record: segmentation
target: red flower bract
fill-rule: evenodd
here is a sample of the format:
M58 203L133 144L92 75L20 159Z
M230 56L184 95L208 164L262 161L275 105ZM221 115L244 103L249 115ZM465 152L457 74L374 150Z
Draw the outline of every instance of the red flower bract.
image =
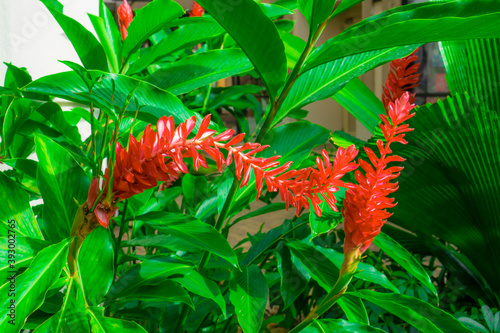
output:
M375 236L379 234L381 229L387 218L392 215L385 210L395 206L394 199L386 197L391 193L396 192L399 183L390 181L398 177L403 167L393 166L389 167L388 164L392 162L401 162L406 159L392 154L390 147L392 143L397 142L404 144L408 143L404 139L405 132L412 131L407 124L401 124L415 115L409 113L415 105L409 103L410 96L407 91L394 103L389 103L389 117L381 114L382 123L380 127L386 141L378 140L377 145L379 152L379 157L370 148L364 147L371 163L360 159L359 164L366 174L362 174L358 169L354 175L358 184L353 189L347 189L342 212L344 219L344 228L345 234L344 253L349 254L358 249L361 255L372 242Z
M124 0L122 4L119 6L117 11L118 15L120 30L122 36L122 40L123 40L128 36L127 29L132 21L133 19L133 13L131 8L127 1L128 0Z
M420 74L416 74L420 64L418 63L413 63L419 58L414 54L418 49L405 58L393 60L390 64L390 71L383 90L384 92L382 98L384 106L387 112L389 109L389 103L395 103L396 100L400 99L405 92L418 86ZM409 99L410 104L415 103L415 94L411 93Z
M324 199L332 209L337 210L334 193L341 187L350 187L354 185L342 182L341 177L359 166L353 161L359 151L353 146L344 149L339 147L333 164L325 150L322 154L322 159L318 157L316 163L318 169L308 168L297 170L288 170L292 162L288 162L280 166L280 155L266 158L253 156L269 147L254 143L245 143L241 146L233 147L244 139L244 133L234 136L234 130L229 129L217 135L214 130L209 129L210 114L202 120L196 136L189 138L196 125L196 117L190 118L176 128L172 117L163 117L158 120L155 132L148 124L139 142L130 134L127 149L118 144L116 148L116 158L112 177L110 177L110 166L106 169L102 198L96 205L96 216L101 224L106 227L109 223L109 219L117 208L115 204L118 200L126 199L147 189L157 186L158 181L170 182L182 173L190 172L183 158L192 158L195 170L208 167L206 156L212 158L221 172L223 165L235 164L236 178L241 181L241 187L248 185L251 171L254 171L258 198L262 192L264 181L269 191L279 191L288 208L290 205L296 208L298 214L302 208L309 208L310 201L317 215L322 215L319 205ZM95 202L98 188L94 185L89 192L89 210ZM112 181L112 194L106 193L108 181ZM226 150L228 154L224 156L221 150Z
M188 11L188 16L193 17L200 17L204 15L205 11L202 7L203 6L199 5L196 1L193 1L192 5L192 9Z

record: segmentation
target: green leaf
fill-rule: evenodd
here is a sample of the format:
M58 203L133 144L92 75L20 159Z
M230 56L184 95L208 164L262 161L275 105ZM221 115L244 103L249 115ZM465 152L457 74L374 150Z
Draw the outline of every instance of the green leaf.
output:
M127 72L128 75L139 72L151 64L172 53L182 49L199 43L223 34L225 30L216 22L212 19L204 18L191 18L194 19L199 19L199 22L195 24L188 24L183 26L169 34L156 45L149 48L149 51L134 62L131 65Z
M496 24L500 17L500 3L488 0L465 0L461 1L426 2L397 7L366 19L350 27L340 34L324 43L307 59L303 72L328 62L351 55L384 48L431 42L451 40L500 37L500 31Z
M242 266L241 271L233 270L233 275L230 282L230 295L229 299L235 308L235 313L237 316L238 322L244 333L250 333L259 332L268 299L268 290L266 280L258 266L252 265L248 267Z
M252 0L241 0L236 3L231 0L221 0L217 1L207 0L201 0L197 2L211 14L239 45L248 57L261 77L265 85L272 100L277 96L277 92L283 85L287 75L286 58L283 45L276 28L274 24L262 11L258 4ZM247 27L258 27L258 29L250 29Z
M182 7L177 3L171 0L156 0L151 2L140 10L136 12L134 18L127 29L128 34L123 43L122 55L126 63L131 54L139 49L142 45L149 37L163 28L172 20L179 17L184 14Z
M236 219L232 222L232 226L233 225L243 220L251 218L269 213L285 209L286 208L286 204L281 202L276 202L274 203L266 204L266 205L254 210L253 210L246 214Z
M82 142L80 134L77 127L71 124L67 121L61 108L57 103L51 102L47 102L38 108L37 111L46 119L53 124L55 128L61 132L71 143L78 147L82 146Z
M86 300L89 306L96 306L101 303L104 297L107 293L114 279L114 272L113 268L114 260L114 245L109 232L104 228L98 228L85 238L85 239L79 251L78 262L81 283L85 292Z
M318 100L326 99L334 95L338 92L351 80L365 73L374 68L392 60L406 56L418 47L418 45L407 46L376 50L343 57L336 58L332 61L323 64L311 70L302 73L295 82L279 110L273 124L279 123L291 111ZM369 101L374 102L371 98Z
M18 333L23 326L25 319L34 311L42 305L46 293L52 284L57 281L67 260L68 249L72 239L66 239L58 243L50 246L42 250L38 253L28 269L23 273L12 280L8 280L0 289L0 293L4 295L0 311L0 331L7 333ZM15 307L14 315L10 310Z
M166 67L160 69L145 78L146 81L158 87L166 90L176 95L183 94L198 88L225 78L250 71L253 67L246 56L241 50L235 49L225 49L223 50L214 50L195 54L182 59Z
M5 236L0 237L0 244L3 244L0 248L0 254L1 258L6 258L1 262L0 269L0 281L5 281L10 274L9 271L13 271L13 268L18 269L29 266L36 254L41 250L49 245L48 242L38 239L20 236L15 229L11 229L12 231L16 231L16 237L12 238L13 234L9 239L7 231ZM11 244L10 249L8 244L13 243L15 238L15 247ZM15 251L15 253L11 252L8 250ZM13 265L15 261L15 266Z
M14 140L15 135L18 134L18 131L36 109L40 106L39 102L28 99L23 98L19 99L15 98L9 105L7 109L3 123L3 140L5 140L5 147L10 150L12 144Z
M283 299L285 308L292 304L305 289L310 279L304 275L293 263L289 249L283 246L276 251L277 263L278 271L281 277L280 285L280 289Z
M258 157L269 157L277 155L281 155L280 161L282 165L289 161L294 161L290 168L297 168L303 160L309 156L313 148L327 142L329 138L330 134L329 130L319 125L306 121L297 121L274 128L268 132L265 136L262 144L271 146L259 154Z
M46 239L52 242L56 242L70 235L70 229L74 219L80 203L83 203L87 199L89 183L90 183L85 173L69 152L53 141L46 137L38 135L35 138L37 156L39 161L37 170L38 186L44 201L43 223L42 230Z
M381 232L380 234L376 236L373 243L377 246L391 258L405 269L431 291L435 295L437 296L437 291L428 274L418 261L403 247L393 239L387 235Z
M275 4L263 3L259 3L259 5L264 14L271 19L275 19L286 15L292 15L293 13L294 12L286 8Z
M127 300L136 300L148 302L180 302L184 303L194 309L194 306L190 296L179 284L171 280L166 280L155 286L144 285L140 287L131 294L128 295L124 298Z
M399 293L399 291L388 279L384 274L378 271L371 265L364 263L360 262L354 276L355 277L365 281L375 283L396 293ZM317 246L314 247L323 254L336 265L339 270L344 260L344 254L337 251L333 249L329 249Z
M313 209L309 215L309 219L311 230L311 234L313 238L321 234L326 233L335 228L343 220L341 212L336 212L329 206L327 202L323 201L323 202L319 204L322 214L321 216L317 216ZM346 188L340 188L335 194L337 201L341 201L344 197Z
M109 66L112 72L117 73L119 70L118 56L115 50L117 50L113 44L112 36L109 33L106 26L105 20L101 17L90 14L88 14L90 20L94 28L101 43L106 56L109 63Z
M0 210L0 221L7 223L6 228L13 231L5 231L5 235L14 234L18 237L20 236L29 237L37 239L43 239L43 237L30 205L29 200L29 195L20 188L18 184L9 178L4 173L0 173L0 199L3 204Z
M118 26L111 12L103 0L99 0L99 16L103 21L104 26L104 30L106 42L102 41L100 43L104 45L110 43L109 48L110 54L112 58L107 57L112 64L115 60L111 59L116 57L117 65L120 66L119 62L118 55L121 54L121 50L123 45L121 35L119 31ZM105 50L109 46L104 46Z
M86 315L85 306L84 295L81 288L75 280L74 278L70 278L63 304L61 310L54 315L52 317L36 328L35 332L38 333L67 332L90 332L89 320Z
M459 321L449 314L419 299L398 294L390 293L381 293L369 290L364 290L355 292L347 292L346 294L361 298L377 305L400 318L424 333L446 333L451 332L462 333L471 333L471 331L463 326Z
M185 262L176 261L169 257L157 256L144 261L139 264L132 265L112 286L106 297L108 303L113 299L124 297L131 294L138 288L144 285L156 285L162 283L169 277L176 274L184 274L192 270L192 265Z
M190 292L212 300L219 306L221 310L223 315L226 316L226 304L224 298L221 293L219 286L213 281L203 276L196 271L192 270L180 278L171 279L179 283Z
M298 0L299 8L301 12L305 17L308 23L309 27L309 39L313 39L312 38L318 29L321 24L329 18L332 13L336 3L336 1L326 0Z
M358 78L354 78L338 92L332 97L336 101L358 120L373 134L375 133L381 120L379 114L385 114L385 110L383 104L365 84Z
M339 275L339 270L326 256L313 246L297 240L293 240L286 243L286 245L290 250L292 254L292 260L295 265L304 267L303 268L302 272L307 272L307 279L312 278L324 289L328 292L332 289L336 282Z
M326 332L331 333L383 333L384 331L379 329L362 323L350 322L346 321L342 319L322 319L320 320L316 320L310 325L301 331L303 333L322 333Z
M106 101L102 107L111 108L110 103L113 95L113 105L118 108L123 107L129 93L137 87L134 96L134 100L129 105L126 114L128 116L134 117L138 106L140 108L137 118L148 123L156 123L159 118L164 115L168 116L172 115L177 125L196 114L188 110L177 97L170 93L156 87L146 82L123 75L115 74L108 74L98 71L89 71L95 79L104 75L104 76L93 88L93 96L97 97L101 101ZM84 104L89 104L89 100L83 95L88 94L88 89L80 78L73 72L65 72L46 76L34 81L24 88L25 90L53 96ZM136 97L139 105L134 104ZM195 127L199 129L199 121ZM113 94L113 80L115 89ZM199 115L197 119L202 119Z
M358 149L366 144L366 142L355 137L343 131L335 131L332 133L332 137L331 139L336 146L346 148L354 144Z
M212 226L195 219L185 223L177 222L167 224L165 219L159 218L160 219L144 221L147 225L156 229L166 234L172 235L200 248L200 249L208 251L226 260L237 268L238 266L238 260L235 253L226 239ZM177 214L181 216L183 214Z
M341 307L350 322L356 322L365 324L369 325L369 320L367 312L365 307L362 301L358 298L347 295L344 294L342 297L337 300L337 304Z
M334 15L333 17L337 16L356 5L359 3L363 2L365 0L343 0L336 10L335 9Z
M102 313L104 308L96 307L88 307L87 310L87 314L90 320L91 328L93 333L114 333L118 331L122 333L147 333L147 331L135 322L127 321L108 317L104 317Z
M207 180L205 176L194 176L190 174L186 174L182 179L182 184L183 204L184 208L188 209L189 212L193 212L196 206L202 202L206 198L208 189L208 184Z
M475 332L488 333L492 332L489 330L481 324L474 320L470 318L465 317L461 317L457 319L467 328L474 331Z
M80 59L85 68L106 71L108 70L106 55L102 46L91 32L90 32L78 22L62 13L62 6L57 1L51 0L40 0L47 8L58 23L72 44ZM53 2L58 3L60 10L54 7Z
M209 103L208 108L213 109L217 108L231 100L236 100L240 98L246 94L258 94L263 88L260 86L254 85L250 85L244 84L246 85L241 85L225 87L218 91L217 95Z

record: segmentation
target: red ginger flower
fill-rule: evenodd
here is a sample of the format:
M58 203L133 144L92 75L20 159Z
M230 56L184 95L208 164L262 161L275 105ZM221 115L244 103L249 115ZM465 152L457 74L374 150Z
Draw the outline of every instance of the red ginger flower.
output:
M133 13L131 8L127 1L128 0L123 0L123 3L119 6L117 11L119 20L120 31L122 36L122 40L123 40L128 36L127 29L132 21L133 19Z
M357 156L358 151L352 146L346 149L340 148L332 165L330 161L327 152L323 150L323 160L317 158L317 170L310 168L298 170L288 170L292 162L279 166L279 156L265 158L253 156L268 147L255 143L246 143L237 147L232 146L242 141L245 134L240 134L234 137L234 130L229 129L216 136L214 130L209 129L210 115L204 118L196 135L192 138L188 139L196 124L196 117L190 118L176 128L172 117L163 117L158 120L156 132L148 124L139 142L130 134L128 151L118 143L112 179L113 190L111 194L106 193L107 184L110 180L110 168L106 169L103 199L98 202L94 211L99 223L106 227L117 208L115 203L121 199L126 199L147 189L156 187L158 181L168 182L173 180L181 173L188 173L188 168L183 159L192 158L195 169L208 167L205 157L199 153L200 149L214 160L220 172L223 165L229 165L234 161L237 179L241 181L241 187L248 185L251 170L254 170L258 198L262 191L264 181L269 191L279 191L288 208L290 205L296 208L298 215L302 207L309 208L309 199L317 215L322 215L319 206L323 199L336 211L334 193L341 187L353 187L353 185L340 180L344 174L357 168L357 164L351 161ZM93 180L89 193L88 208L93 207L97 198L98 186L97 180ZM221 150L228 151L227 158L222 154Z
M192 9L188 11L188 16L193 17L200 17L204 15L205 11L202 7L203 6L199 5L196 1L193 1L192 5Z
M389 107L389 103L395 103L395 101L400 99L405 92L418 86L420 74L416 74L420 64L416 63L412 65L418 58L415 53L418 49L405 58L393 60L390 64L390 71L383 90L384 92L382 98L385 109L388 111ZM409 101L411 105L415 102L415 94L411 93Z
M388 106L389 110L389 117L380 114L382 121L380 127L386 141L378 140L377 145L379 152L379 158L370 148L364 147L371 164L363 160L358 161L361 168L365 171L364 176L358 169L355 173L355 177L359 185L347 190L342 211L344 222L345 237L344 250L346 258L356 252L359 256L369 247L375 236L379 234L383 225L392 214L388 213L386 208L391 208L395 206L394 199L386 197L398 189L398 182L389 182L398 177L403 167L394 166L388 167L390 162L401 162L406 159L396 155L390 155L392 152L390 148L391 144L395 142L406 144L404 138L405 132L412 131L407 124L401 124L415 115L410 113L414 106L409 102L410 94L406 92L394 103L390 102Z

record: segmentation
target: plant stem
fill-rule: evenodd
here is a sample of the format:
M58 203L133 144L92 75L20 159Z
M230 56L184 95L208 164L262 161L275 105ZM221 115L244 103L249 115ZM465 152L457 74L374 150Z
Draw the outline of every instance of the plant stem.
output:
M123 209L121 221L119 229L119 233L118 237L116 241L114 252L114 265L115 275L116 273L116 268L118 260L117 260L120 247L125 228L124 229L126 221L127 223L126 217L128 205L129 200L125 200L124 203L124 207Z

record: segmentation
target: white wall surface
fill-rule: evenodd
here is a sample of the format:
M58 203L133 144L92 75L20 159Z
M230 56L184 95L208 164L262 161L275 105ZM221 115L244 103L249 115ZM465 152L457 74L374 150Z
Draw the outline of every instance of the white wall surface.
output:
M35 79L46 75L68 70L68 67L58 62L58 60L68 60L81 63L69 40L50 13L39 0L0 0L0 85L3 85L6 67L2 62L9 62L18 67L26 67L31 75ZM84 25L89 30L95 34L89 19L86 13L98 14L98 0L59 0L64 6L64 14L73 18Z

